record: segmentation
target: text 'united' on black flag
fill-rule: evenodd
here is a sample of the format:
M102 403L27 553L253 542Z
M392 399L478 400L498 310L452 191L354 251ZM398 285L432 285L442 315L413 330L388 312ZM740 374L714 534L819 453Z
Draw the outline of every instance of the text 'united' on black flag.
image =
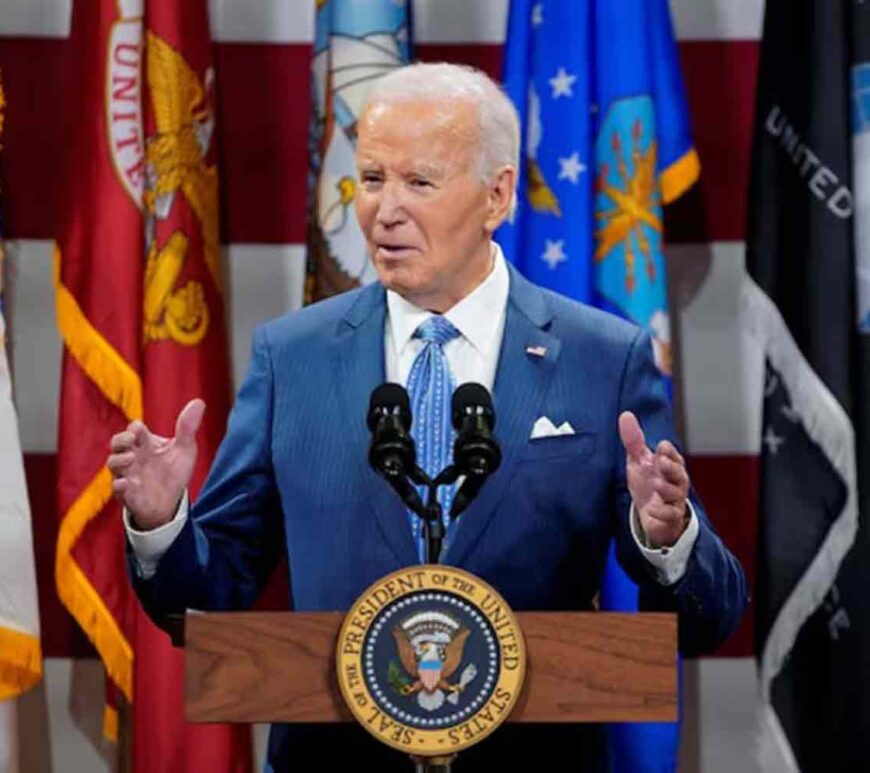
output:
M870 612L870 453L870 210L870 4L862 0L767 0L760 62L747 245L747 275L742 298L742 315L749 333L762 346L766 362L763 407L758 584L756 591L756 646L761 704L759 732L762 771L866 771L870 754L870 645L866 631Z

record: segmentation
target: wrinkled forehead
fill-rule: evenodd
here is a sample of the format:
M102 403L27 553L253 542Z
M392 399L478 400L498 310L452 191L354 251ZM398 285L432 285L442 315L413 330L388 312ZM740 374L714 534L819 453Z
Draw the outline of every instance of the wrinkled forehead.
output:
M479 118L475 106L464 99L419 99L415 98L370 103L361 116L357 125L358 138L357 153L359 163L371 160L385 152L393 154L407 154L422 162L435 162L468 163L473 156L480 140Z

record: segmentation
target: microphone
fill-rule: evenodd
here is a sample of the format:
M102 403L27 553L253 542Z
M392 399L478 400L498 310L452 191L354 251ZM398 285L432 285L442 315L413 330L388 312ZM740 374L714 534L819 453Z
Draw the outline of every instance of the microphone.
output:
M423 506L418 492L408 479L408 475L414 475L416 468L416 455L413 441L409 433L412 421L409 398L406 390L400 384L386 383L375 388L371 394L366 423L372 435L368 457L369 463L376 472L383 476L396 491L404 503L415 512L419 512Z
M490 394L486 388L476 383L465 383L457 388L452 399L452 424L458 435L454 445L454 463L464 474L488 476L497 469L501 461L501 453L498 444L492 435L492 431L495 425L495 415Z
M454 464L458 471L466 475L466 479L458 490L451 507L450 516L455 517L465 510L477 494L486 478L499 467L501 460L500 448L492 433L495 423L495 414L490 394L486 388L476 383L466 383L457 388L452 398L452 424L458 435L454 445Z

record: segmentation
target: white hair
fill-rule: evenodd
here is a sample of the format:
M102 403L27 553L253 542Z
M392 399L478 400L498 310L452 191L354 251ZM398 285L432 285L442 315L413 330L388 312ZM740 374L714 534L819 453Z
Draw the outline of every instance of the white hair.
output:
M475 107L479 120L477 164L483 182L490 182L498 170L508 165L519 171L519 119L513 104L499 86L483 72L473 67L446 63L417 63L395 69L376 80L366 96L360 115L372 104L417 100L464 100ZM511 207L511 215L516 207L516 194L514 190Z

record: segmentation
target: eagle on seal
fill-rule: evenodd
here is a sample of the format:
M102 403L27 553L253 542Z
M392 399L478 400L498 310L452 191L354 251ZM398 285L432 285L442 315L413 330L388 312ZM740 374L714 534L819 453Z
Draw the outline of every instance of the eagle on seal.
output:
M428 711L434 711L443 705L446 692L448 701L455 705L467 685L476 675L478 669L471 663L463 671L459 680L452 684L448 681L454 674L462 663L464 648L470 633L468 628L460 627L452 620L446 625L430 618L424 628L409 621L392 629L399 657L403 668L415 681L403 684L397 689L401 694L407 696L417 695L418 706Z

